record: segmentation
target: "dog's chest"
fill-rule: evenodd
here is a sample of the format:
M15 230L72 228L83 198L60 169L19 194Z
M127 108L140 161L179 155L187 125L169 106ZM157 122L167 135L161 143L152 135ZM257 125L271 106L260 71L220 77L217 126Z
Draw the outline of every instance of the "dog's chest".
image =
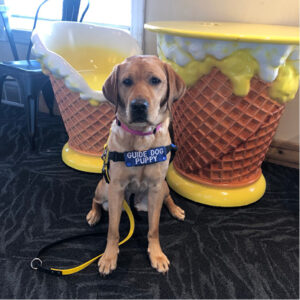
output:
M145 192L149 189L149 180L148 180L144 178L140 178L136 176L133 176L129 181L126 189L130 192L132 193L136 193Z

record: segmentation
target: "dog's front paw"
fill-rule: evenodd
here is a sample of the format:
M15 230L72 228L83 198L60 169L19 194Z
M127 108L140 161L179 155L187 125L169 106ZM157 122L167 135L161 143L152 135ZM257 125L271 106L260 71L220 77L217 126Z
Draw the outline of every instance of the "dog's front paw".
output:
M101 217L101 211L96 209L91 209L88 214L87 213L86 219L89 225L92 226L96 225L99 221Z
M102 275L107 275L117 268L117 263L118 253L112 254L106 254L106 252L105 252L98 262L99 269L99 273Z
M153 251L153 252L148 249L149 256L151 264L151 266L157 270L158 272L165 273L169 270L169 267L170 263L167 257L162 251L157 251L159 252Z

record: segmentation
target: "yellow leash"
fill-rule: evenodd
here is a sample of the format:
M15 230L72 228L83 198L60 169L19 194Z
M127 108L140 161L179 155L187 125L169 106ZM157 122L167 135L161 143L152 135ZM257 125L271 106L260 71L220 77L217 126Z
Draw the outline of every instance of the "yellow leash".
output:
M84 269L91 264L96 260L101 257L104 253L102 253L86 262L80 265L73 268L66 269L54 268L49 269L42 267L42 261L39 257L39 254L45 249L51 247L51 245L49 245L38 252L38 256L31 261L31 268L35 270L40 270L40 271L54 275L70 275L78 272ZM129 240L134 233L135 223L133 215L131 210L125 199L123 202L123 206L127 215L129 219L130 224L130 228L127 236L120 242L119 241L119 246L123 244ZM109 157L108 141L104 146L104 151L102 156L103 162L103 168L102 173L105 179L109 184L110 180L108 170L108 155ZM109 137L111 133L111 129L109 135ZM56 244L58 243L53 243Z
M86 262L76 267L67 269L61 269L51 268L51 270L58 271L62 272L62 275L70 275L78 272L82 270L88 266L103 255L105 253L102 253L97 256ZM133 234L135 225L134 218L131 210L129 206L126 201L125 199L123 202L123 206L128 216L130 224L130 229L127 236L120 242L119 241L119 246L123 244L130 239Z
M54 268L47 269L43 267L42 266L42 262L40 258L38 257L34 258L31 262L31 268L35 270L39 270L43 272L49 273L55 275L70 275L78 272L84 269L94 262L96 260L101 257L104 253L102 253L97 256L82 264L73 268L66 269ZM135 224L134 218L131 210L129 206L126 201L125 199L123 202L123 206L128 216L130 224L130 228L128 233L126 237L120 242L119 241L119 245L121 245L128 241L130 239L134 232Z

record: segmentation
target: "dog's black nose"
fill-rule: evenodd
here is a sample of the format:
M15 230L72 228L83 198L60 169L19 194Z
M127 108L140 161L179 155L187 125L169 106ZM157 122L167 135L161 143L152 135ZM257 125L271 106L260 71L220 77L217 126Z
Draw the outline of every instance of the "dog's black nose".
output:
M131 110L134 111L146 111L148 110L149 102L148 104L147 100L143 99L135 99L131 101L130 106Z
M131 101L130 106L131 116L132 122L145 122L147 119L148 110L149 104L147 100L143 99L135 99Z

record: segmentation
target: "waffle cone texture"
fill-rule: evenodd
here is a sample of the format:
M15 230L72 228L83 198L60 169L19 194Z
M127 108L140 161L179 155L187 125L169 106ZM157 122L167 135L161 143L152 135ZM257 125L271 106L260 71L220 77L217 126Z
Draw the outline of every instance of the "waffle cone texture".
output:
M63 79L56 79L52 74L50 77L53 88L60 112L62 116L69 138L68 145L74 150L84 154L98 156L102 153L105 142L106 143L111 125L115 115L115 109L110 103L102 103L97 106L93 106L87 101L81 99L79 93L71 92L65 85Z
M261 80L257 77L252 77L249 94L244 97L235 96L229 79L215 67L209 74L201 77L195 85L188 89L183 98L176 102L173 107L173 127L175 143L179 147L173 162L177 172L187 178L203 184L226 186L242 186L255 182L261 176L261 165L274 135L284 108L284 106L271 99L268 95L268 89L270 84Z

